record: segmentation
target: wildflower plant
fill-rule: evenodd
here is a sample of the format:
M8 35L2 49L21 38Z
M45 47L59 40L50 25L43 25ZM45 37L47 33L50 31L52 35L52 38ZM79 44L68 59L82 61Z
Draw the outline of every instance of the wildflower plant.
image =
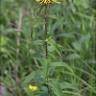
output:
M49 40L48 33L48 22L49 18L48 18L50 7L48 6L52 6L54 4L60 4L60 2L56 0L36 0L37 3L41 5L45 5L41 7L44 7L45 8L44 15L43 20L44 18L45 23L44 28L45 26L44 30L45 28L44 32L45 31L44 39L45 38L44 40L45 52L46 66L46 70L45 74L46 74L45 78L46 82L45 82L48 90L48 94L47 92L48 96L51 96L50 92L51 94L50 90L49 83L49 68L50 66L48 62L48 38ZM31 86L30 87L31 89Z

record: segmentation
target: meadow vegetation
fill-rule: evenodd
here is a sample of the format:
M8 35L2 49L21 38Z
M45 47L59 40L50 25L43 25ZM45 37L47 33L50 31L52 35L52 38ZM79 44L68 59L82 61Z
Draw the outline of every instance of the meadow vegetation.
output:
M96 96L96 0L60 0L61 3L56 3L48 6L47 12L47 20L44 19L45 13L45 7L41 5L34 0L0 0L0 92L0 96ZM47 59L46 56L46 42L47 44ZM47 32L47 36L46 34L45 30ZM4 86L4 90L1 90L3 88Z

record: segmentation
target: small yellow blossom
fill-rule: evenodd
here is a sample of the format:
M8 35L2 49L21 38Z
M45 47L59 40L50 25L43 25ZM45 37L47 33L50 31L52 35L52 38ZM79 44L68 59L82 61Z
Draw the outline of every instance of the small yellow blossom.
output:
M37 2L43 5L47 5L55 3L61 3L56 0L36 0Z
M31 91L37 91L38 90L38 86L32 85L30 83L29 88Z

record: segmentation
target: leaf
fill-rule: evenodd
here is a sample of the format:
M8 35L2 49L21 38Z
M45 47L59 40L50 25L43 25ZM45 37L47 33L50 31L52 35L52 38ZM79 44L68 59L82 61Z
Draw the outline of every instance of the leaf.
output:
M69 60L74 60L75 58L75 60L80 58L80 55L76 53L75 53L68 55L66 58Z
M53 80L49 85L52 89L52 90L56 96L64 96L63 92L62 94L62 89L60 87L60 82L56 81L58 80Z

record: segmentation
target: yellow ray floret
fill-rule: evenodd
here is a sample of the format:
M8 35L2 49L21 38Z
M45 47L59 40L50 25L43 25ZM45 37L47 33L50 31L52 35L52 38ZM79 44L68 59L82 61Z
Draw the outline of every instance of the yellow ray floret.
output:
M47 5L55 3L61 3L56 0L36 0L37 2L43 5Z

